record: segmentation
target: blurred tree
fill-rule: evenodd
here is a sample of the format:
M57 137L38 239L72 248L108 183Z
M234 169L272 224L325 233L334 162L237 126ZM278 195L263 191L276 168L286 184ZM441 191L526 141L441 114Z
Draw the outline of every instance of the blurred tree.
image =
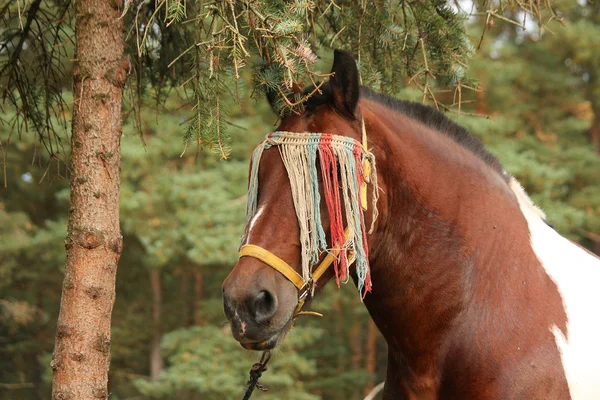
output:
M222 265L234 261L241 222L244 218L244 184L247 174L247 164L237 161L215 164L215 160L202 155L199 164L192 153L181 158L181 142L172 141L169 130L162 128L160 133L153 128L145 132L147 148L140 146L138 138L130 137L123 142L123 152L125 161L123 177L121 211L129 217L123 222L124 236L134 238L143 247L144 253L142 262L149 270L153 303L153 325L154 332L151 351L151 376L157 379L162 368L162 358L160 354L162 281L165 273L175 271L174 265L182 265L180 273L186 278L192 273L197 277L204 272L196 266ZM214 164L214 167L199 174L198 167ZM193 282L198 286L202 282Z
M591 1L579 2L562 1L560 4L562 13L570 23L556 28L555 34L549 37L549 47L554 54L564 60L565 68L578 83L578 89L582 91L585 98L590 104L593 117L589 131L590 139L594 146L596 153L600 155L600 55L597 51L600 45L600 3Z
M62 280L61 268L65 261L64 252L58 250L66 234L66 214L56 194L66 187L63 179L46 179L43 185L38 184L49 172L37 165L32 165L31 161L39 150L31 137L14 145L15 151L10 153L6 172L11 178L11 191L4 190L0 196L0 399L40 399L48 397L49 391L44 381L50 363L46 356L52 350L60 293L58 289ZM55 162L50 164L54 176L65 172L57 169L61 165ZM48 154L42 154L40 163L48 160Z
M600 44L600 3L590 1L573 3L565 1L561 6L565 16L571 23L558 27L555 34L549 38L549 49L558 58L563 60L563 71L568 71L570 78L575 84L571 90L577 93L582 93L586 102L580 102L571 106L571 114L577 114L587 109L591 111L588 132L589 138L597 155L600 156L600 55L596 50ZM576 172L574 179L574 184L577 188L568 199L569 205L585 210L585 223L573 230L592 244L591 248L600 255L600 189L597 184L600 179L600 173L593 173L599 170L600 165L597 161L600 157L593 158L580 140L577 146L569 150L574 157L571 162ZM563 104L563 110L567 104Z
M179 398L204 398L219 399L223 398L234 399L241 397L248 377L249 366L255 361L239 350L239 345L228 338L229 327L219 328L215 326L203 326L173 331L164 338L163 347L168 355L170 367L165 370L162 377L158 381L139 380L135 384L144 395L154 398L171 398L175 395ZM303 388L302 379L316 375L316 360L310 361L291 350L304 347L322 334L322 330L311 328L296 328L286 340L281 350L287 355L273 360L269 366L269 398L276 400L315 400L320 398L309 393Z

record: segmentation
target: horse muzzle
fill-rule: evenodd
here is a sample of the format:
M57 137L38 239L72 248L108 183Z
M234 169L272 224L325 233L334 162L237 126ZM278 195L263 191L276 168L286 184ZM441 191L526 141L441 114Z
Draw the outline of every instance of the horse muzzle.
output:
M239 319L234 317L230 322L231 332L235 340L239 342L242 347L248 350L262 351L274 349L285 336L291 326L291 321L287 323L280 329L273 333L272 331L267 331L257 326L249 328L248 324Z

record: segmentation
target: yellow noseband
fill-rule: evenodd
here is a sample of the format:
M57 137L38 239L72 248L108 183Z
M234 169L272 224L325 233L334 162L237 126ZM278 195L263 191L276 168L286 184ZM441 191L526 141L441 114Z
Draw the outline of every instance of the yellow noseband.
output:
M269 251L259 246L251 244L247 244L240 247L239 257L252 257L257 259L279 272L291 282L294 284L298 291L298 304L294 316L299 315L300 311L309 295L312 291L314 285L329 267L340 253L340 249L335 249L330 252L313 271L309 280L305 282L302 276L297 272L286 262ZM348 265L351 265L355 260L354 253L349 253L348 260ZM344 233L346 241L350 236L350 231L347 227Z

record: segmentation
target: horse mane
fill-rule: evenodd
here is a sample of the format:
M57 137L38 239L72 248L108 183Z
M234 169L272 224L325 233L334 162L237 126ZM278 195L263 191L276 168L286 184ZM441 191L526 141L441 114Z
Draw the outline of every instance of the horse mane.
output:
M505 171L503 166L499 160L484 147L483 143L472 135L463 127L451 120L443 113L432 107L417 103L405 100L400 100L388 95L377 92L365 86L361 86L360 91L361 98L366 98L417 121L438 132L447 136L457 143L471 152L491 167L508 183L510 176ZM321 86L321 93L316 93L307 100L306 106L309 111L313 110L319 105L327 103L331 101L333 95L328 82ZM313 90L314 85L304 90L305 95Z

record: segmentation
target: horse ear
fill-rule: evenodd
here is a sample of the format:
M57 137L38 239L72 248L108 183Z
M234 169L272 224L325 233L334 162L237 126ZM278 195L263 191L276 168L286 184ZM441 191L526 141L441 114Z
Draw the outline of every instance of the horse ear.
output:
M333 73L329 82L333 97L333 102L336 109L345 117L352 120L356 118L355 112L359 97L359 74L356 62L352 55L345 51L336 49L334 52L334 59L331 72Z
M273 112L277 115L281 117L282 115L282 104L281 100L280 95L277 91L273 89L268 88L265 92L268 101L270 105ZM287 100L291 103L293 103L297 100L294 96L302 93L302 87L297 83L292 83L291 93L287 96Z

